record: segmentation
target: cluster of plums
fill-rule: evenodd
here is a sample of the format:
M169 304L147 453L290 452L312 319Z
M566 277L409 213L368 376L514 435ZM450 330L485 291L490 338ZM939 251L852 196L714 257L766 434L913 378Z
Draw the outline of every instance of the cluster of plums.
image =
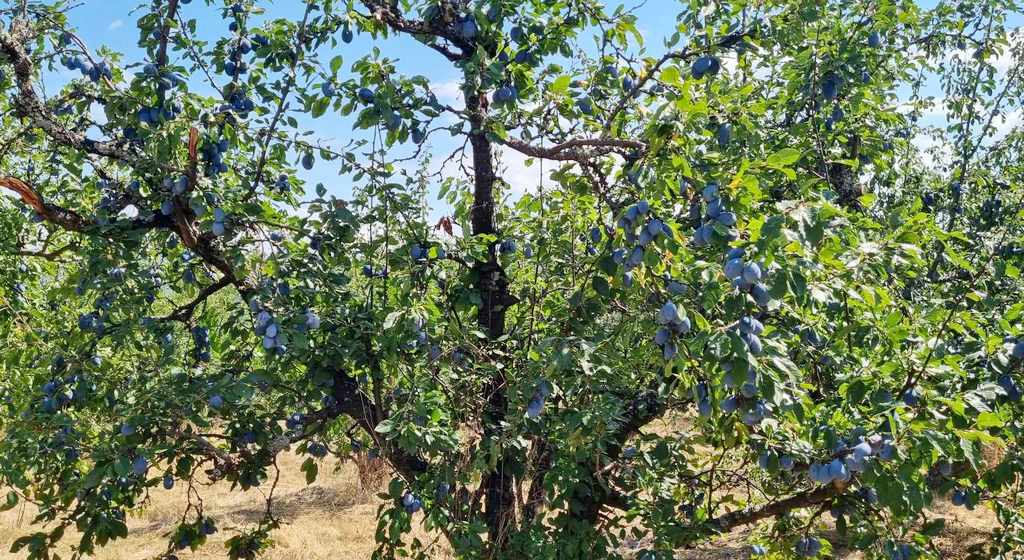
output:
M401 503L406 512L412 515L422 509L422 501L411 492L407 492L401 499Z
M287 349L285 336L282 328L275 320L274 316L266 310L261 310L256 314L255 325L255 333L262 338L262 344L265 350L275 350L279 353L284 353Z
M223 157L230 147L229 142L225 137L217 140L209 139L203 143L202 150L206 167L206 174L212 178L228 170L227 164L223 161Z
M195 326L190 330L194 344L194 354L197 361L206 362L211 359L211 346L209 329L201 326Z
M733 287L742 293L749 293L756 303L762 307L767 307L771 300L768 287L763 281L763 272L761 267L757 262L745 260L745 251L741 248L733 248L727 253L724 269L725 275L732 283ZM749 346L752 339L748 336L745 340Z
M896 449L890 438L876 434L861 440L851 447L842 446L835 455L840 455L827 462L817 462L810 465L808 472L811 480L825 485L835 481L846 482L855 474L866 470L869 461L872 457L882 461L887 461L894 458Z
M696 79L701 79L708 76L714 76L720 71L721 67L720 60L716 57L708 55L704 55L695 59L691 66L691 76Z
M517 250L517 242L513 239L505 239L500 242L498 246L498 250L500 254L505 255L513 255Z
M255 103L240 87L235 87L232 92L228 95L227 102L222 104L218 107L218 112L225 113L234 111L238 117L244 119L248 117L249 113L255 109Z
M693 242L695 246L702 247L711 243L717 225L725 229L725 236L730 242L738 238L738 232L734 229L737 219L736 214L730 211L721 198L719 192L719 186L717 182L708 182L702 191L701 198L707 205L704 223L696 229L693 235ZM695 212L699 217L700 209L699 202L695 201L691 206L691 218Z
M623 284L628 288L632 286L633 279L632 270L643 263L646 245L663 236L671 238L674 234L670 226L656 217L646 218L650 212L650 205L648 201L642 200L628 208L618 221L618 226L623 229L626 243L632 245L632 248L616 248L612 253L613 262L624 267Z
M88 78L91 82L98 83L102 78L113 79L112 70L110 64L105 60L94 64L80 56L66 56L61 59L63 65L70 70L79 70L83 76Z
M662 350L663 358L670 361L676 356L678 348L674 337L689 333L692 328L691 321L679 307L673 301L666 301L657 314L656 322L660 325L655 334L654 341Z

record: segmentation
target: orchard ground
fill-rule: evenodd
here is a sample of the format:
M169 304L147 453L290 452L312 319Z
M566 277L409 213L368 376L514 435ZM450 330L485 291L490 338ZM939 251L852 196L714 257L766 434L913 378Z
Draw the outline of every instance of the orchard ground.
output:
M278 560L343 560L369 558L375 547L376 512L381 500L375 495L385 488L390 475L383 463L366 459L364 454L356 460L324 460L317 482L307 485L300 468L303 458L287 450L278 457L281 475L275 494L274 512L284 524L274 535L276 545L262 557ZM150 499L138 514L129 519L129 537L99 550L94 560L138 560L155 556L165 550L168 535L174 528L186 503L186 490L180 485L169 491L156 487L151 490ZM952 506L947 496L938 500L931 509L932 517L946 518L946 530L933 542L946 560L968 559L972 547L983 542L999 525L993 513L983 507L972 511ZM233 492L223 485L203 487L204 506L223 528L250 525L259 519L265 509L265 496L259 491ZM750 532L757 528L734 531L698 549L679 551L678 560L720 560L749 558L749 546L744 545ZM30 526L35 509L20 507L0 514L0 543L6 543L39 527ZM231 533L223 530L196 552L186 551L177 554L183 560L209 560L225 558L223 542ZM426 534L421 525L415 524L412 536L428 543L436 539L436 553L431 557L441 560L453 558L440 535ZM837 548L836 558L860 560L864 555L842 549L842 539L834 532L827 535ZM671 421L652 428L664 434L686 427L684 422ZM77 537L70 532L58 552L66 554ZM25 556L8 553L6 546L0 546L0 559L19 559ZM627 541L630 548L640 548L643 542Z

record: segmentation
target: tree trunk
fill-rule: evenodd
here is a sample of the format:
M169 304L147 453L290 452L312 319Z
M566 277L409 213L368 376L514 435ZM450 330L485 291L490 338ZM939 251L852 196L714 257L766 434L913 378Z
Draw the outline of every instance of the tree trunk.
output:
M484 449L495 448L500 455L493 470L485 474L484 482L485 496L485 514L491 549L496 552L505 548L515 519L515 498L513 484L513 470L514 458L502 445L501 427L504 423L508 407L505 375L497 371L487 388L487 405L483 416L484 438L481 444ZM471 214L473 236L496 234L494 188L496 177L494 170L492 146L485 134L484 126L487 103L485 93L467 96L467 103L472 129L470 133L474 172L474 203ZM493 342L505 334L505 309L516 301L510 294L506 274L498 261L495 248L492 243L486 261L478 261L474 266L476 285L480 300L477 319L478 326Z

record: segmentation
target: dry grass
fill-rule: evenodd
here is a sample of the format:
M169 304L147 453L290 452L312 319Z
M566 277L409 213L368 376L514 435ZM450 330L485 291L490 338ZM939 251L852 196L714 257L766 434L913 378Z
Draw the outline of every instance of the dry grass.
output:
M279 456L281 476L275 495L275 514L285 525L272 534L276 545L263 556L276 560L344 560L369 558L374 548L375 517L379 501L375 494L391 477L381 462L362 458L347 463L326 462L321 464L320 475L315 484L307 485L299 468L302 460L289 452ZM177 522L186 502L185 492L180 485L171 491L155 489L145 507L129 519L129 537L102 549L93 557L97 560L136 560L152 558L165 550L168 535ZM200 551L179 553L180 560L225 559L223 542L233 534L232 528L252 527L262 515L266 504L260 491L231 492L223 483L202 488L206 513L216 519L221 530ZM946 517L946 531L934 540L946 559L964 559L971 547L983 543L997 524L993 513L983 509L972 511L954 507L948 501L942 500L933 505L930 515ZM740 528L694 550L679 551L678 560L723 560L747 558L751 528ZM19 508L0 514L0 559L25 558L7 552L13 539L38 529L29 525L35 511ZM837 547L836 559L861 560L864 556L843 550L837 535L827 535ZM654 431L664 434L685 428L685 422L673 419L654 427ZM59 551L65 558L77 536L69 533ZM443 540L438 539L434 558L449 559ZM413 535L429 543L437 535L428 535L418 526ZM637 550L646 543L636 542L626 546Z
M323 462L317 482L307 486L300 470L301 458L284 452L279 458L281 476L275 495L275 514L285 525L273 533L275 547L263 556L277 560L343 560L369 558L374 548L375 517L379 501L375 496L380 484L390 478L386 472L365 461L340 464L336 471L333 462ZM186 495L180 484L174 490L166 491L159 487L152 491L150 503L129 519L129 536L98 551L94 558L98 560L137 560L154 557L165 550L168 535L178 521L186 503ZM223 542L234 533L230 529L252 527L264 513L265 499L259 491L231 492L223 483L202 488L205 509L221 529L198 552L185 551L177 554L181 560L219 559L226 558ZM38 528L29 524L35 512L19 508L0 514L0 559L25 558L8 552L11 541ZM69 533L58 551L65 557L78 537ZM418 528L415 535L425 542L433 538ZM447 558L441 539L436 558ZM377 486L372 488L364 488L361 478Z

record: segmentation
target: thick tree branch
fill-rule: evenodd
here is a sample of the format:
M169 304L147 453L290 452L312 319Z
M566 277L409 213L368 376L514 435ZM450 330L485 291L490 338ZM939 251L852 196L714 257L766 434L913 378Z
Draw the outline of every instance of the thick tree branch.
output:
M827 502L845 491L846 486L830 485L821 486L779 501L770 503L756 508L748 508L727 513L712 519L707 523L719 531L727 531L736 527L755 523L761 520L782 515L795 509L799 509L817 505Z
M827 502L842 494L847 489L847 485L832 484L816 487L781 500L754 507L729 512L707 521L704 525L718 532L725 532L738 527L755 523L762 520L783 515L793 510L819 505ZM611 491L603 505L623 511L629 510L632 506L630 498L622 493Z
M0 177L0 187L11 191L17 194L25 204L32 208L38 215L47 221L54 223L69 231L81 231L96 224L73 211L45 202L40 194L35 191L21 180L13 177Z
M503 144L527 156L543 159L561 161L574 161L581 162L616 151L638 152L642 153L647 151L648 145L639 141L608 138L582 139L575 139L547 148L534 146L522 141L510 138L502 141Z
M55 119L39 98L33 87L33 64L23 47L32 35L26 23L20 19L11 24L11 31L0 33L0 51L7 57L14 67L14 74L18 88L18 93L13 100L18 115L29 120L33 125L41 129L51 138L59 144L85 152L129 163L138 163L138 156L124 149L115 141L98 141L88 138L83 132L68 129ZM161 168L171 169L163 165L157 166Z
M235 284L244 296L250 289L245 282L235 276L233 268L213 244L214 236L210 233L198 235L188 214L192 211L180 201L176 203L174 220L161 215L156 215L148 219L139 219L129 222L127 227L132 230L162 228L171 229L177 232L183 243L198 254L206 263L220 271L230 284ZM14 192L43 219L55 224L68 231L83 232L99 225L71 210L44 201L41 195L21 180L13 177L0 177L0 187ZM194 152L194 140L190 145L190 151Z
M377 418L382 415L373 404L373 398L363 391L358 381L346 371L339 369L334 372L333 396L336 404L326 412L330 418L336 418L343 415L349 417L365 432L378 442L381 453L402 476L410 480L426 471L427 465L424 461L394 446L385 445L378 437L376 431L377 424L384 418Z
M462 50L462 54L453 52L442 45L430 42L425 44L453 62L466 59L475 48L474 44L466 40L460 33L455 24L455 15L446 3L439 3L441 13L435 22L430 22L407 19L385 0L361 0L362 4L370 11L372 17L396 31L416 36L436 37L447 41Z

